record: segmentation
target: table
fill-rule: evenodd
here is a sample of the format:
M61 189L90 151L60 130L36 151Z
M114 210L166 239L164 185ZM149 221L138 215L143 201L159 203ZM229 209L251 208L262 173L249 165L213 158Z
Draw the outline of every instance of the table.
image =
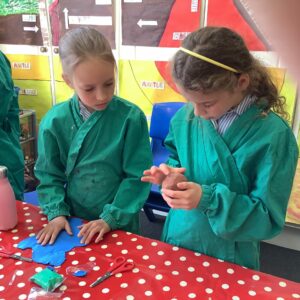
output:
M66 279L56 291L64 292L60 299L67 300L76 299L123 299L127 300L154 299L172 300L193 299L221 300L226 299L237 300L254 299L265 300L270 299L279 300L300 299L300 284L287 280L252 270L198 253L166 244L162 242L119 230L107 234L99 244L92 243L84 247L79 247L67 253L66 260L61 267L56 268L57 272L67 277ZM26 300L30 289L36 285L29 281L30 277L45 266L34 262L29 263L6 258L0 258L0 299ZM40 230L47 220L38 207L25 203L17 201L19 224L14 230L0 232L0 244L15 246L23 239L34 234ZM88 287L91 283L104 273L113 259L120 255L134 261L136 266L133 271L115 275L93 288ZM66 274L66 268L70 266L82 265L92 261L96 264L86 277L81 278ZM16 253L31 257L31 249L24 250L16 249Z

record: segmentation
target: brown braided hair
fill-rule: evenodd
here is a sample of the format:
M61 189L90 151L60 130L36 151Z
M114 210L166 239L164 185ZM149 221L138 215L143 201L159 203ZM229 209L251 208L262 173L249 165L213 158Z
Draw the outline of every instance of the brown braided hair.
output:
M271 109L286 119L289 119L289 115L285 110L285 105L286 101L284 97L279 95L278 90L272 80L267 68L252 56L241 36L235 32L225 27L205 27L191 33L183 40L182 47L222 63L239 71L241 73L235 73L222 68L192 56L182 51L178 51L171 62L172 76L175 82L182 87L187 90L207 92L212 92L224 89L231 91L236 84L240 74L247 73L250 79L250 83L246 93L257 97L257 103L263 110L263 114L267 114Z

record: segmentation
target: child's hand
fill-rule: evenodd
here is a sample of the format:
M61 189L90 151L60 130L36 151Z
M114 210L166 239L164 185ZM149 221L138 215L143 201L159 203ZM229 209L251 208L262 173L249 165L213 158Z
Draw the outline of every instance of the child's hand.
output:
M89 244L94 235L98 233L98 235L95 240L95 244L96 243L103 239L104 234L110 231L111 229L107 223L104 220L100 219L98 220L90 221L89 223L79 226L80 230L78 234L78 237L82 237L81 241L80 242L85 244Z
M185 168L172 168L165 164L161 164L159 167L155 166L153 166L149 169L144 171L143 175L145 176L141 177L141 181L145 182L149 182L153 184L157 184L161 186L162 182L169 173L183 173L185 172Z
M47 226L42 229L37 235L37 242L42 245L46 245L49 242L50 245L54 243L60 231L64 229L70 235L72 235L72 231L68 221L66 217L64 216L58 216L50 221L47 225Z
M202 189L200 185L193 182L181 182L177 184L178 190L177 191L168 189L163 189L161 190L163 199L167 202L169 206L175 209L185 209L189 210L193 209L197 207L200 201L200 199L202 195Z

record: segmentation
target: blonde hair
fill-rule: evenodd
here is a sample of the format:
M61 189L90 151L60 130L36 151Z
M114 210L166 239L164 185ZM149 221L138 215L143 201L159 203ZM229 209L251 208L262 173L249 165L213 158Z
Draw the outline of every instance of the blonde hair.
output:
M100 32L93 28L89 27L81 27L67 31L59 41L59 54L62 65L63 72L68 75L72 74L74 68L80 63L85 60L89 58L98 58L110 62L116 66L115 58L114 58L110 44L107 40Z
M171 63L172 69L172 76L175 82L185 89L197 91L211 92L223 89L232 90L236 84L240 74L245 73L249 75L250 82L247 93L257 97L257 103L267 114L271 109L288 120L289 116L285 109L285 98L279 95L278 90L272 80L267 68L252 56L241 36L235 32L227 28L221 27L204 27L188 35L182 43L182 47L236 69L240 73L235 73L192 56L182 51L178 51L175 55Z

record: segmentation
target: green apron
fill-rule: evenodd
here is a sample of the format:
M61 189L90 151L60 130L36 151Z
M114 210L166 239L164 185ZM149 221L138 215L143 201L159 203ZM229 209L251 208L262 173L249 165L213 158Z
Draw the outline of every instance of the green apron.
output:
M115 96L104 111L96 111L84 122L81 117L79 111L78 99L75 95L71 100L60 104L51 109L42 120L39 131L38 158L35 169L35 173L40 182L38 187L39 199L42 208L50 220L60 215L72 215L89 220L93 220L101 218L107 222L112 229L120 228L134 232L138 232L139 228L138 219L139 212L147 198L150 190L150 184L141 182L140 178L144 170L150 167L152 162L152 156L146 119L144 114L138 107L131 103Z
M8 178L16 196L16 199L23 200L24 186L24 156L21 148L19 139L20 135L19 107L18 102L18 95L14 88L14 84L11 75L11 70L10 63L0 50L0 125L0 141L1 145L0 150L0 165L5 165L8 169Z
M181 166L186 168L185 174L189 181L196 182L202 186L203 193L197 208L191 210L171 209L165 224L162 237L163 241L255 269L259 269L259 244L261 240L269 239L280 233L284 225L286 209L290 194L298 157L298 147L294 136L288 125L278 116L272 112L266 117L260 116L260 109L254 105L233 122L223 136L218 133L210 121L194 116L191 105L187 105L175 115L171 123L170 132L165 143L171 154L168 163L172 166Z

